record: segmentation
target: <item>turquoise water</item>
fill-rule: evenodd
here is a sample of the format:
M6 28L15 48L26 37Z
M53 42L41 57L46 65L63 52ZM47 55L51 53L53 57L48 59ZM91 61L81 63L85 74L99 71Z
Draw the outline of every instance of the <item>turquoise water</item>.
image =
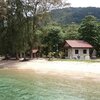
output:
M0 100L100 100L100 82L94 81L93 80L88 78L89 79L82 79L82 80L70 78L70 77L66 75L64 76L58 75L54 75L42 74L36 73L32 71L25 71L13 70L9 70L5 69L7 70L0 70Z

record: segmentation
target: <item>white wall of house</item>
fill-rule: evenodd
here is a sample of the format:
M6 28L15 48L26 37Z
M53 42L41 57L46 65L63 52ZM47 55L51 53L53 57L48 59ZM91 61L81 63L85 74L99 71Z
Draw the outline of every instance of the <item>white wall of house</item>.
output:
M88 60L90 59L89 53L89 49L75 49L72 48L68 49L68 58L71 59L75 59ZM75 52L76 50L76 54Z

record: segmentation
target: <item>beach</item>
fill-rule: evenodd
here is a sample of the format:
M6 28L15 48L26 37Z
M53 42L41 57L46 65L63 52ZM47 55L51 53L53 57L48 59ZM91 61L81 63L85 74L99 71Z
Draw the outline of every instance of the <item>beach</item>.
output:
M26 62L10 61L5 62L1 63L0 62L0 66L7 66L3 68L6 68L4 69L9 68L21 70L29 70L33 71L37 73L50 74L59 74L57 75L66 74L72 76L77 76L77 78L80 77L84 77L82 76L89 77L93 77L100 78L100 65L99 61L97 64L97 62L95 63L89 62L91 63L87 62L71 61L48 61L44 59L37 59L33 60L27 61Z

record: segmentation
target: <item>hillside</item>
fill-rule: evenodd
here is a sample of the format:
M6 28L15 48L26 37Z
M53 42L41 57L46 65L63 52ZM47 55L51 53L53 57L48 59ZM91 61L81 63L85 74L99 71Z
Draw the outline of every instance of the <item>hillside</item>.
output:
M52 20L62 24L73 23L71 22L80 23L83 18L88 15L92 15L96 17L97 17L97 18L100 22L100 8L91 7L83 8L78 7L80 8L74 8L70 7L72 8L67 8L59 9L51 11L51 14Z

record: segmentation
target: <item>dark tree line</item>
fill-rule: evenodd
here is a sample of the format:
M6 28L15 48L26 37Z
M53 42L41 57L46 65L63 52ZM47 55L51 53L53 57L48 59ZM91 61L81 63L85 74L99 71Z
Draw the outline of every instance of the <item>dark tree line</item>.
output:
M47 15L48 17L48 11L52 10L50 9L55 9L61 6L67 6L60 0L25 0L3 0L1 1L0 2L0 53L1 55L5 55L5 58L8 58L8 55L13 56L13 55L15 56L16 54L16 59L17 59L22 55L24 56L24 60L26 58L26 54L27 52L29 53L31 58L33 57L32 54L32 50L33 48L37 48L41 47L40 41L41 41L40 37L41 37L40 33L42 33L41 29L48 21Z

